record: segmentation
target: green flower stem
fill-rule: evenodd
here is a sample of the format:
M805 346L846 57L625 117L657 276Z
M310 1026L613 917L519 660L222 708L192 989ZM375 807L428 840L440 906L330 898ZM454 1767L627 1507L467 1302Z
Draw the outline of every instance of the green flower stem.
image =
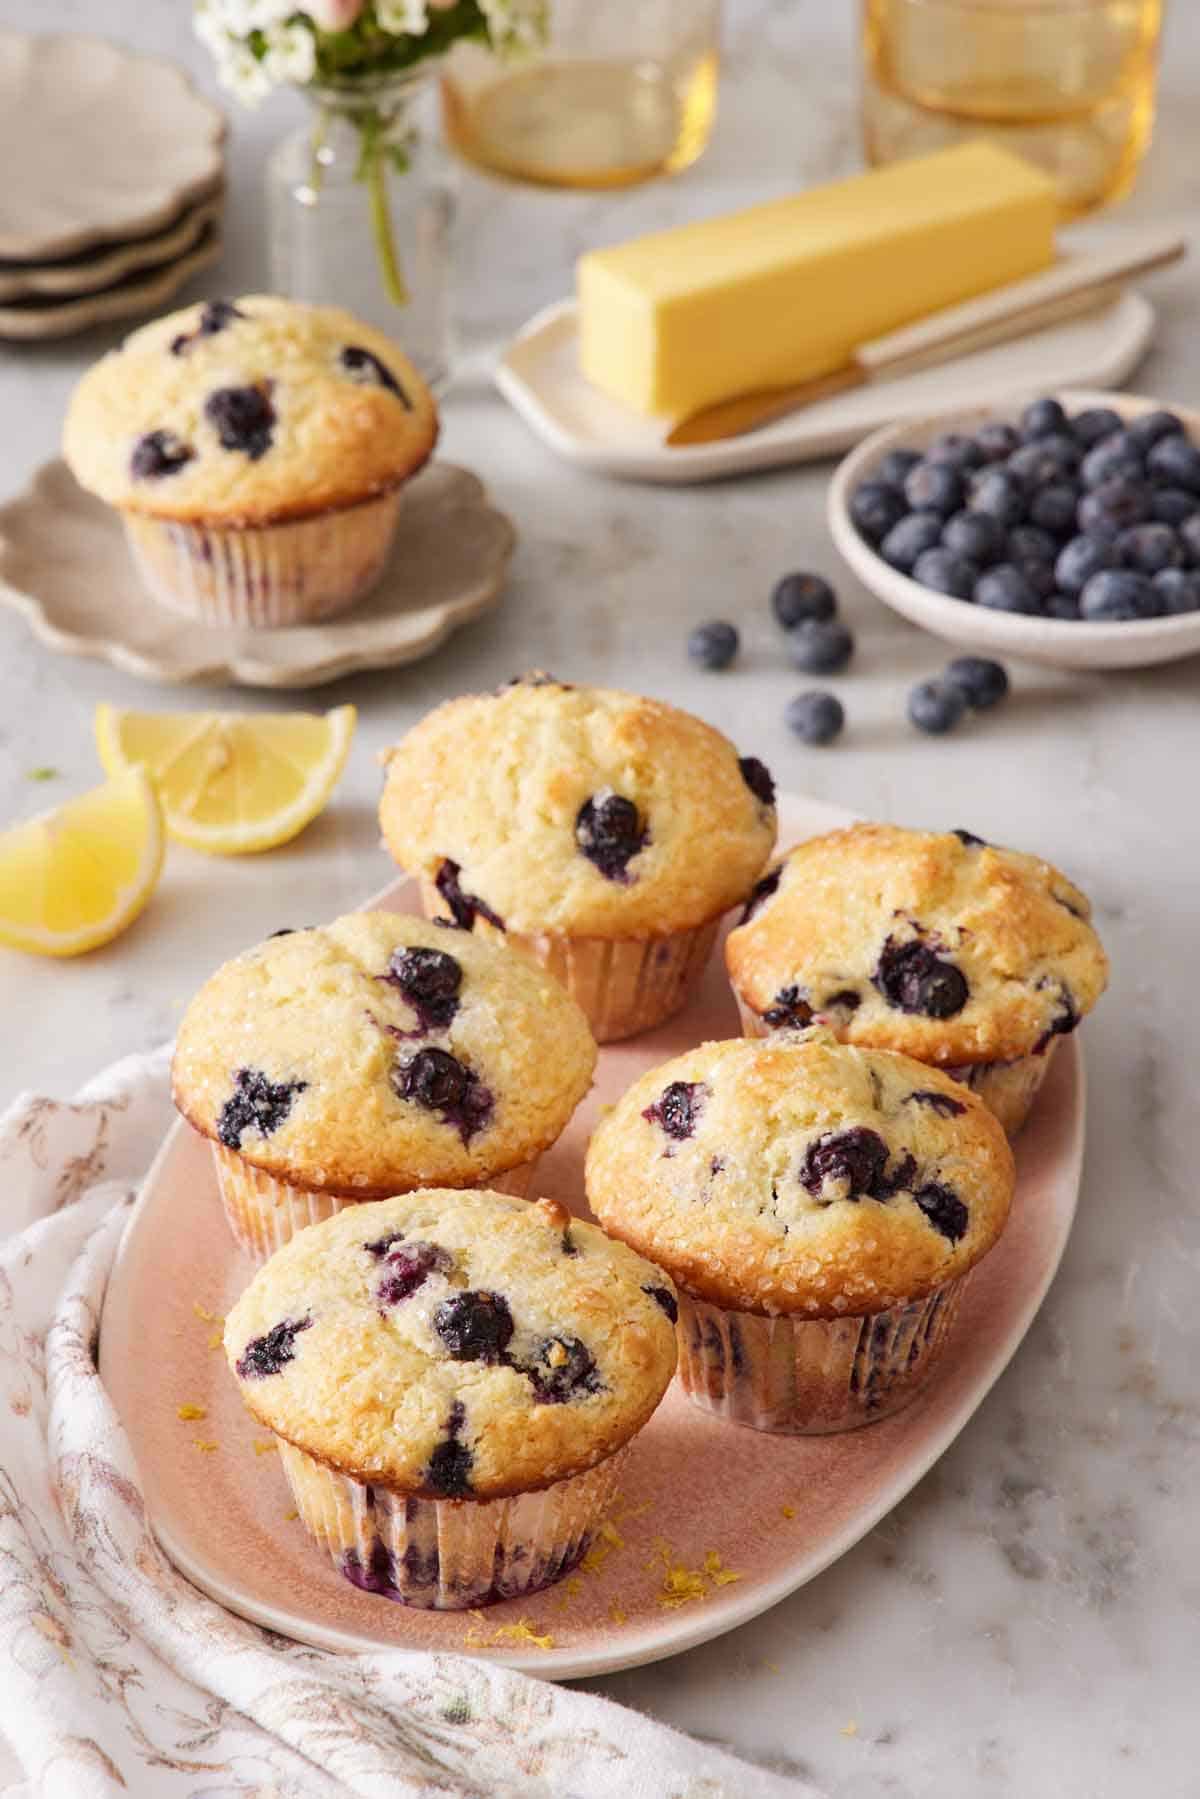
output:
M388 193L388 158L383 140L385 125L377 110L364 113L360 124L361 148L357 174L367 185L373 232L385 289L390 300L398 307L408 306L411 297L405 281L396 246Z
M309 187L314 194L319 194L323 187L325 171L321 155L327 139L330 115L328 107L321 107L316 116L310 140L310 160Z

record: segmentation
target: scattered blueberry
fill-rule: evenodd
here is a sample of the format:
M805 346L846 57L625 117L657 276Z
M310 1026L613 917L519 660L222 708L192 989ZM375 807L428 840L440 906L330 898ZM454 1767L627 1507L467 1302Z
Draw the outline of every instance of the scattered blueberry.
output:
M1080 609L1082 618L1089 621L1129 621L1149 618L1162 614L1164 598L1149 577L1130 570L1107 570L1096 574L1085 585L1080 595Z
M674 1295L666 1288L655 1285L643 1286L641 1290L651 1298L663 1311L672 1323L678 1322L678 1305Z
M964 510L951 516L946 522L941 534L941 543L956 555L976 564L980 568L998 560L1004 549L1005 538L1003 528L998 521L987 513Z
M925 461L936 463L944 463L961 471L977 468L984 459L974 439L966 434L955 432L946 432L934 439L925 452Z
M852 492L848 507L851 519L859 532L871 543L879 543L906 513L905 500L896 489L881 482L862 482Z
M1184 434L1184 426L1178 416L1166 410L1158 409L1134 419L1126 427L1129 437L1147 451L1165 437Z
M542 1404L564 1403L575 1397L596 1392L601 1386L594 1358L589 1350L578 1338L571 1335L555 1335L543 1339L533 1350L531 1362L523 1365L523 1371L531 1380L536 1401Z
M237 1374L244 1379L258 1379L276 1375L295 1357L295 1337L314 1323L311 1315L299 1320L283 1320L264 1335L249 1342L235 1365Z
M1047 396L1037 399L1024 409L1020 418L1021 435L1027 442L1065 431L1067 427L1067 416L1060 402L1053 397Z
M980 575L979 566L940 545L921 553L913 569L913 578L927 588L956 599L969 600Z
M1103 439L1086 454L1080 468L1080 478L1084 487L1093 488L1115 478L1137 481L1144 479L1145 463L1142 451L1123 431L1118 431Z
M340 353L339 360L343 369L355 379L365 379L369 383L379 385L396 396L407 411L413 409L411 399L381 359L362 346L345 346Z
M932 1227L951 1242L958 1242L968 1229L969 1216L966 1205L948 1185L938 1182L929 1182L914 1193L914 1200Z
M457 1012L463 975L460 963L450 954L431 948L421 946L397 950L393 954L385 980L396 986L417 1012L425 1028L444 1028Z
M884 455L874 473L874 479L898 490L902 490L907 475L921 460L920 454L914 450L894 449Z
M789 634L789 655L794 666L804 672L814 674L829 674L839 672L850 660L854 647L854 639L846 626L836 619L824 620L812 620L802 624Z
M954 659L946 668L943 679L960 691L969 706L977 710L988 710L1005 698L1009 690L1009 680L1004 666L993 660L971 656Z
M1169 616L1200 610L1200 570L1186 570L1171 568L1162 571L1153 577L1153 583L1161 596L1164 610Z
M762 1015L764 1021L771 1029L805 1029L812 1021L814 1014L806 992L794 983L782 988L775 996L771 1005Z
M984 461L991 462L1005 461L1017 448L1020 440L1017 430L1010 424L1001 420L988 420L975 435L975 440Z
M1025 519L1027 509L1027 498L1022 482L1005 468L987 467L976 476L969 491L968 509L990 515L1009 528Z
M287 1118L297 1095L307 1089L309 1082L297 1080L274 1083L260 1070L244 1067L235 1072L233 1094L223 1105L217 1120L217 1135L222 1145L233 1150L240 1149L244 1132L252 1129L265 1137L277 1130Z
M740 640L737 629L728 621L714 620L696 627L689 636L687 647L689 658L701 666L713 670L722 670L729 666L737 655Z
M1009 458L1006 465L1007 470L1021 481L1027 492L1032 493L1036 488L1074 476L1081 463L1081 449L1072 437L1062 436L1048 438L1024 445Z
M878 1188L888 1159L888 1148L882 1137L868 1127L856 1126L823 1137L809 1145L799 1171L799 1181L811 1195L819 1198L827 1182L845 1185L844 1199L855 1200L874 1194Z
M1030 498L1029 515L1032 525L1056 536L1071 530L1074 524L1079 498L1078 488L1068 482L1054 482L1043 487Z
M580 852L610 881L627 885L633 879L628 870L628 863L645 847L649 836L635 802L607 788L586 800L578 812L575 823L575 839Z
M244 452L252 462L261 458L271 446L276 414L265 386L244 386L219 389L211 393L205 401L204 414L216 429L220 444L227 450Z
M1150 491L1142 482L1116 477L1093 488L1083 496L1078 507L1077 520L1081 531L1114 538L1122 531L1147 520L1150 513Z
M1151 496L1151 515L1156 520L1177 528L1200 511L1200 497L1181 488L1166 487L1153 490Z
M891 1007L907 1013L942 1019L952 1017L961 1011L967 1002L969 991L966 979L955 965L937 956L931 946L919 938L900 943L889 936L881 952L873 983Z
M1105 438L1122 429L1122 419L1112 408L1090 408L1076 415L1069 426L1072 433L1085 450L1091 448Z
M995 565L981 576L974 590L975 603L989 609L1031 615L1040 612L1040 595L1025 570L1010 563Z
M945 463L923 460L910 471L904 483L904 496L912 510L933 510L945 518L962 508L964 495L962 478L955 468Z
M1121 566L1133 569L1141 573L1153 575L1167 569L1183 567L1185 559L1183 546L1176 532L1168 525L1161 523L1147 523L1134 526L1118 535L1113 547L1116 557Z
M787 705L785 717L788 728L804 742L813 746L828 744L838 736L844 727L845 717L841 702L832 694L817 690L797 694Z
M1159 439L1149 450L1147 458L1147 470L1166 484L1200 495L1200 451L1184 435L1170 435Z
M1092 576L1110 567L1113 561L1113 553L1110 542L1096 536L1082 535L1071 539L1064 547L1056 560L1055 573L1058 588L1069 594L1078 594Z
M453 1295L440 1303L433 1314L433 1328L451 1356L457 1361L494 1363L500 1360L513 1335L514 1325L509 1305L502 1296L485 1290L468 1290Z
M657 1100L644 1110L642 1116L650 1122L657 1124L667 1136L676 1141L684 1141L692 1136L709 1090L703 1083L676 1081L669 1084Z
M965 702L958 689L940 680L926 680L915 685L910 692L907 704L907 713L910 721L918 728L930 734L946 734L959 723L965 710Z
M447 1273L455 1266L451 1255L438 1245L424 1241L402 1242L387 1252L380 1277L375 1289L375 1298L380 1307L396 1305L419 1289L432 1273Z
M461 865L447 858L441 861L435 880L436 889L449 908L452 920L458 928L471 931L477 917L481 918L503 932L506 927L498 914L479 898L463 889L460 881Z
M881 557L892 566L905 573L910 572L918 557L925 551L937 545L941 540L946 523L940 514L930 511L919 511L906 514L886 535L879 546Z
M176 472L194 458L196 453L193 447L185 443L172 432L165 430L155 430L143 435L135 443L130 460L131 475L137 479L159 479Z
M455 1125L465 1143L489 1122L494 1104L491 1092L480 1081L477 1075L450 1053L433 1047L425 1047L405 1061L397 1063L392 1072L392 1084L398 1096L439 1114L443 1122Z
M837 606L836 595L829 582L817 574L796 571L782 576L772 591L771 604L776 619L783 629L789 632L802 623L814 620L828 620L833 617Z
M738 762L739 770L745 783L761 805L769 808L775 805L776 789L774 779L765 764L758 757L741 757Z

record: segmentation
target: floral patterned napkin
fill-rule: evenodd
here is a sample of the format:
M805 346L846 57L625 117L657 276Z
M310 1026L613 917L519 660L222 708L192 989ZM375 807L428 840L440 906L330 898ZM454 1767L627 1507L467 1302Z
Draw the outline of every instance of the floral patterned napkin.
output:
M808 1785L761 1771L601 1699L458 1656L391 1652L351 1655L308 1649L233 1617L176 1574L150 1533L129 1444L96 1370L97 1335L108 1276L138 1179L170 1122L166 1051L121 1062L68 1103L26 1096L0 1120L0 1185L8 1235L0 1240L0 1726L30 1779L18 1791L46 1799L232 1799L236 1795L275 1799L611 1799L817 1799Z

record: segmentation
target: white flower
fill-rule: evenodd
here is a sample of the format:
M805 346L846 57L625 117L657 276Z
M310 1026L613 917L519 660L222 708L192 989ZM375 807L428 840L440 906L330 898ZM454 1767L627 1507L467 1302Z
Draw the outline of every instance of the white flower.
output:
M217 72L220 80L241 102L249 107L255 106L272 90L272 83L263 65L246 46L227 38L225 50L217 52Z
M379 24L386 31L397 34L423 35L429 26L426 0L376 0L375 12Z
M316 60L315 41L312 31L304 24L276 24L266 30L266 49L262 61L262 70L270 83L305 85L315 74Z
M480 0L481 9L486 19L490 38L497 47L511 49L529 49L540 45L546 40L548 13L546 0Z

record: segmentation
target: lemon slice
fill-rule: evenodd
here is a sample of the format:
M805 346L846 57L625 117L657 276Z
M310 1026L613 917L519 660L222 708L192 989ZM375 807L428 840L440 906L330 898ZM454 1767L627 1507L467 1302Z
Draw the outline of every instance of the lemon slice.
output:
M291 840L325 807L346 763L357 713L349 704L324 714L143 713L101 704L96 712L96 735L102 765L110 774L140 764L155 779L169 835L208 853L229 855L263 851Z
M64 957L76 955L111 941L139 915L155 888L163 860L164 836L161 808L153 785L141 770L126 769L98 788L0 834L0 942L34 953Z

